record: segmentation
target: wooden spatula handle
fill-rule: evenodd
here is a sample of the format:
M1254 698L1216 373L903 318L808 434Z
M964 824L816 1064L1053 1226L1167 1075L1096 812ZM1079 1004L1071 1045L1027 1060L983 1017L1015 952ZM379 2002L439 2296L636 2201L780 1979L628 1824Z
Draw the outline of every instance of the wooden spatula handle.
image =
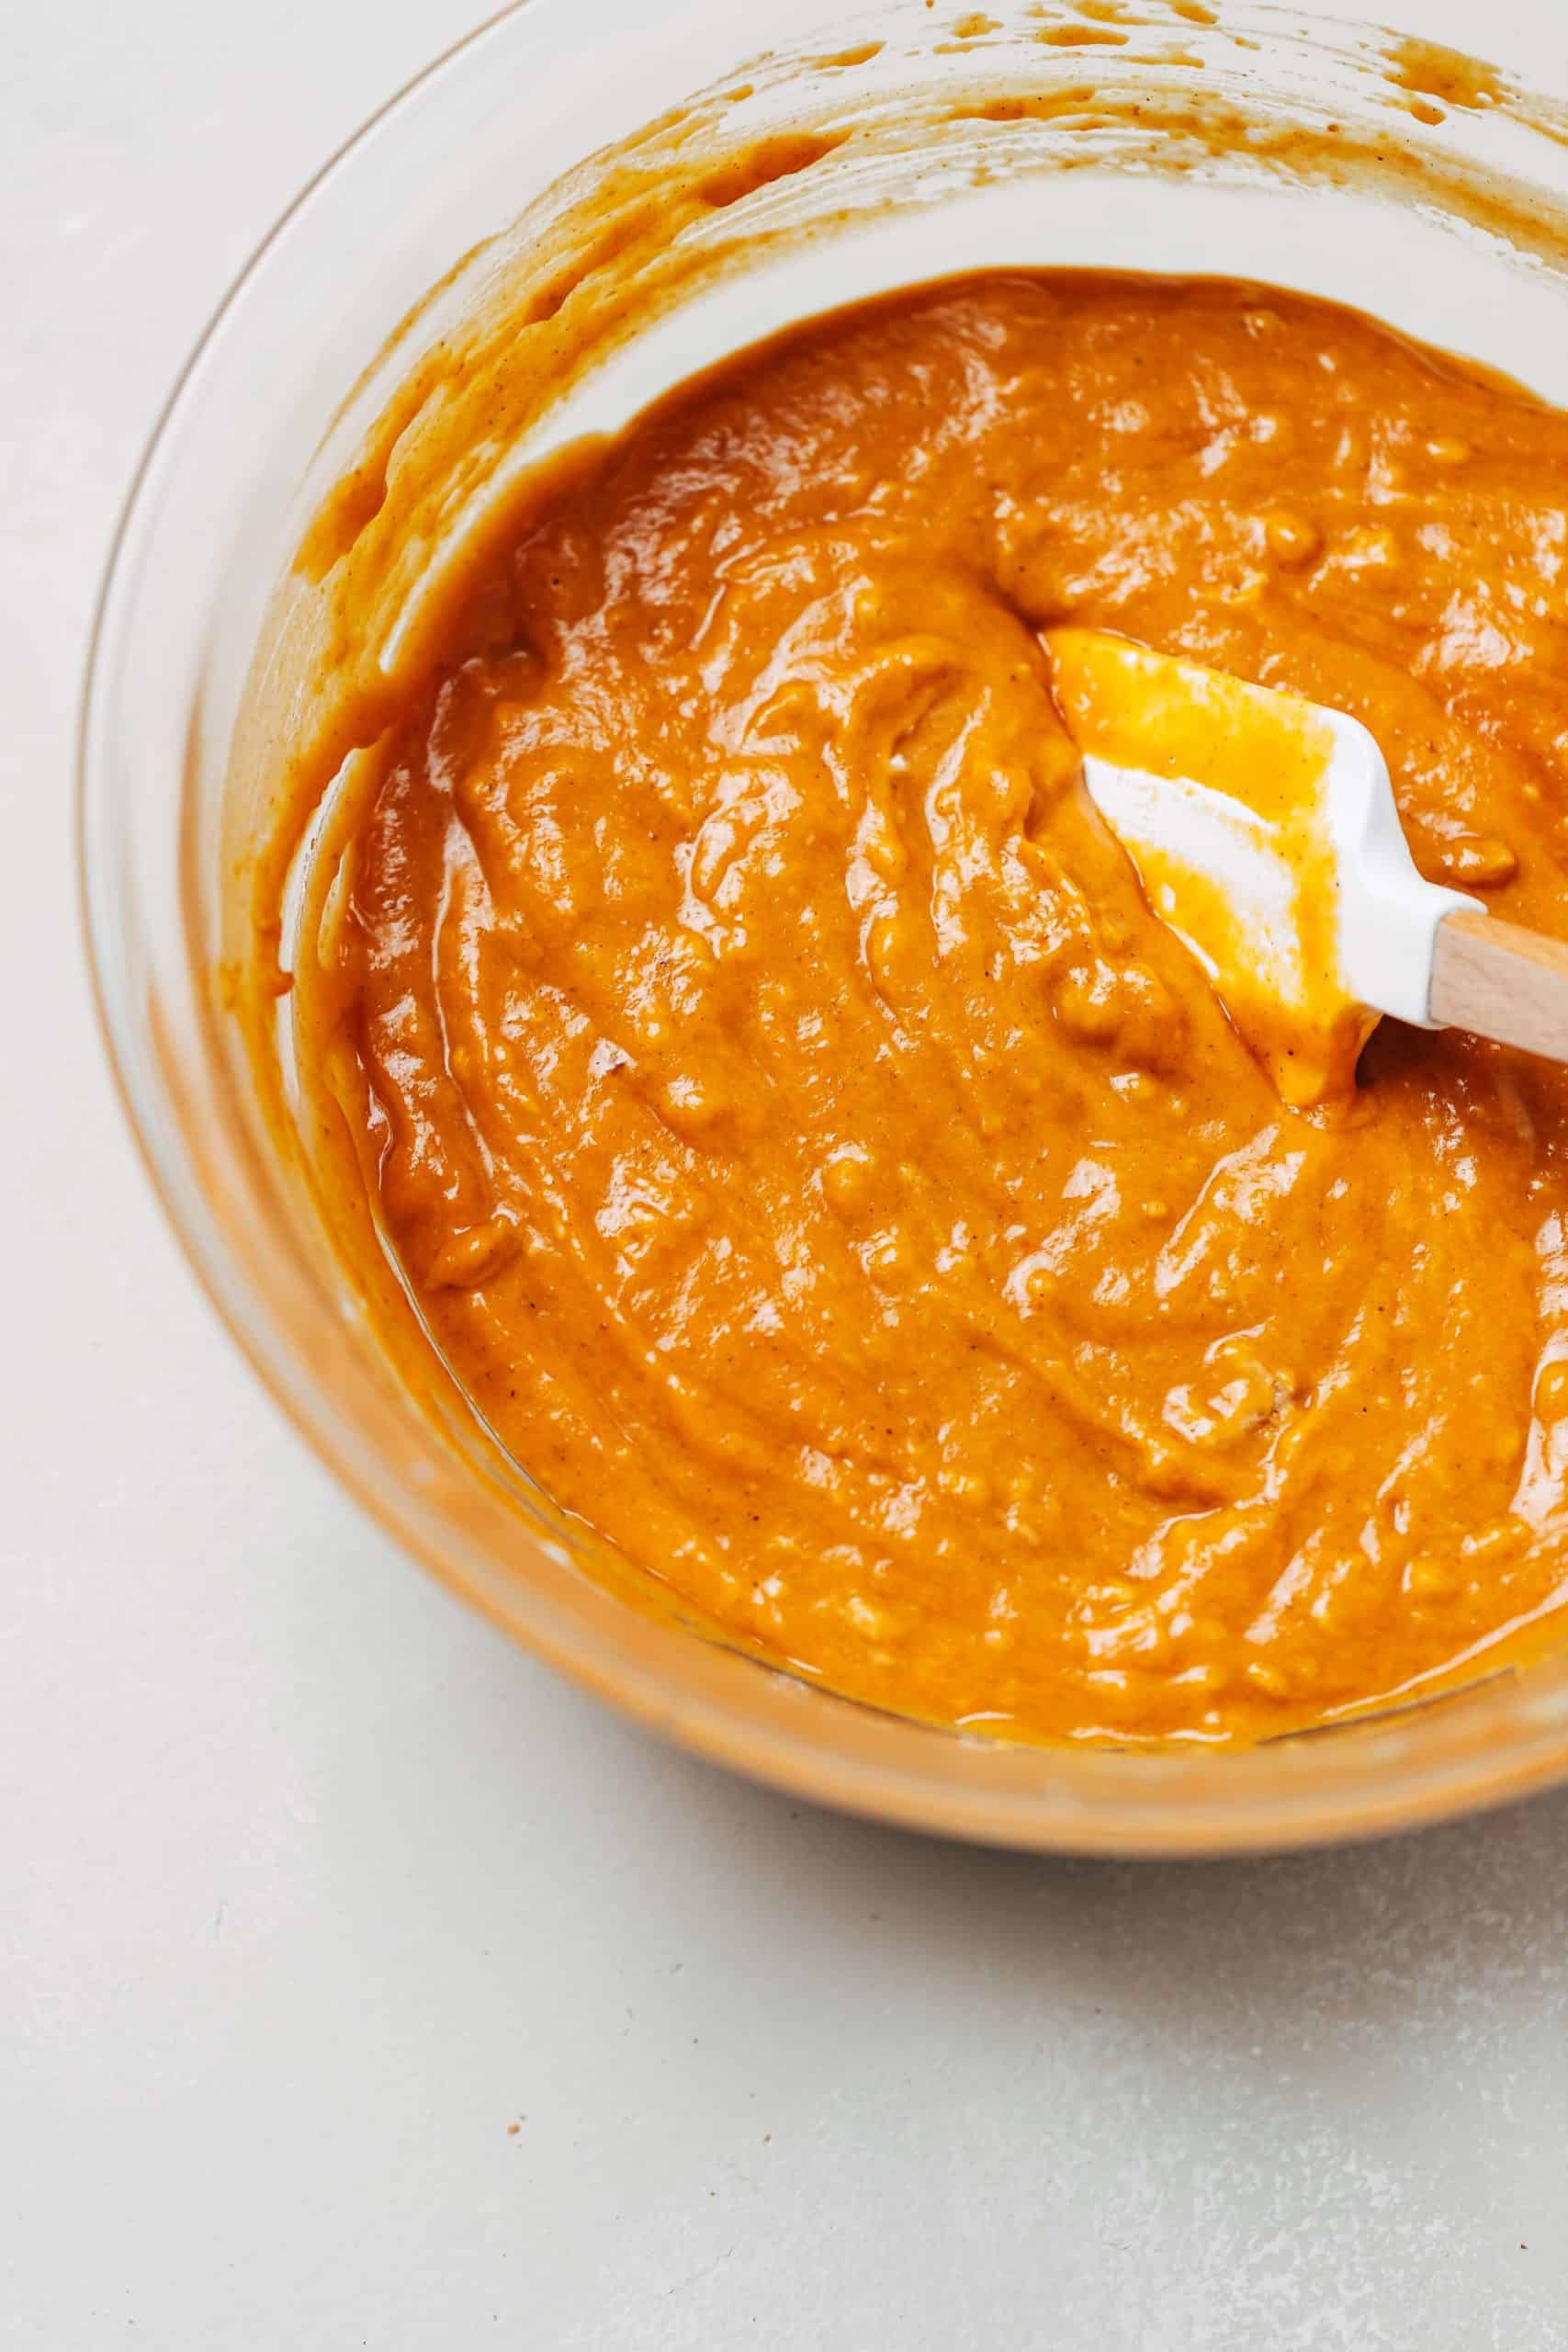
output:
M1568 1061L1568 944L1478 911L1451 912L1438 926L1432 963L1429 1011L1432 1021L1562 1061Z

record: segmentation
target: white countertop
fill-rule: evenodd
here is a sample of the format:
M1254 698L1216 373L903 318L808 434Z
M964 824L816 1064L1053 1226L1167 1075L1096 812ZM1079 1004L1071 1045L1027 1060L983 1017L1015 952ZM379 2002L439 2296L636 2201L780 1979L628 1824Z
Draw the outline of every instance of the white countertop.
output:
M246 251L310 171L383 96L479 13L465 0L53 0L10 15L0 87L0 959L6 1509L0 1665L0 2345L40 2352L139 2344L164 2352L514 2345L534 2352L1560 2352L1568 2342L1568 1792L1480 1822L1360 1850L1243 1864L1152 1867L1024 1860L886 1834L758 1792L653 1744L516 1652L416 1572L338 1494L240 1363L165 1232L123 1131L95 1036L76 938L70 816L74 705L87 614L119 497L170 378ZM1562 0L1429 1L1415 20L1522 62L1562 42Z

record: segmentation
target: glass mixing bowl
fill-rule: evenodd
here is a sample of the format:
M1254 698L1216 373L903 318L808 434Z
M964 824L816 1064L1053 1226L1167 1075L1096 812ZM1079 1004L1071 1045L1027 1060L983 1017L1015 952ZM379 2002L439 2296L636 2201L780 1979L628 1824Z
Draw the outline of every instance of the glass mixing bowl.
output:
M825 20L825 0L527 1L450 52L371 123L301 198L239 280L179 383L135 484L102 596L83 725L82 851L92 953L110 1052L155 1182L194 1262L233 1332L292 1418L352 1490L409 1549L534 1650L665 1735L773 1783L891 1821L1021 1847L1147 1853L1220 1851L1367 1834L1503 1798L1568 1774L1568 1650L1417 1705L1241 1751L1017 1747L882 1715L773 1669L636 1599L634 1572L591 1549L502 1464L457 1396L410 1391L378 1346L365 1295L322 1227L299 1155L281 1147L233 1017L234 865L263 817L279 751L306 722L323 618L289 567L308 521L401 381L486 311L511 315L535 371L507 448L526 457L589 424L617 421L683 367L846 295L970 266L1021 261L1256 276L1353 301L1426 338L1475 354L1568 401L1568 108L1503 76L1377 31L1246 0L989 0L985 13L903 0ZM650 265L641 309L615 282L617 191L660 175L705 175L706 206ZM389 576L367 622L373 657L391 659L417 582ZM724 153L772 132L788 169L724 179Z

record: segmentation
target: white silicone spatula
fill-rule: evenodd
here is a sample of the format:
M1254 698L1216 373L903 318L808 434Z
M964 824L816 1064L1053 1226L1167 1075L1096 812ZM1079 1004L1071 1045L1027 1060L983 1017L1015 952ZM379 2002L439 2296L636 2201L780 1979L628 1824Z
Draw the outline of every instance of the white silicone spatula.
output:
M1111 634L1066 627L1046 633L1054 698L1083 756L1087 788L1130 854L1150 904L1204 966L1233 1023L1268 1069L1284 1100L1303 1106L1348 1088L1364 1039L1384 1013L1423 1027L1450 1026L1568 1061L1568 945L1489 916L1476 901L1421 878L1403 834L1383 756L1368 729L1348 716L1165 655Z

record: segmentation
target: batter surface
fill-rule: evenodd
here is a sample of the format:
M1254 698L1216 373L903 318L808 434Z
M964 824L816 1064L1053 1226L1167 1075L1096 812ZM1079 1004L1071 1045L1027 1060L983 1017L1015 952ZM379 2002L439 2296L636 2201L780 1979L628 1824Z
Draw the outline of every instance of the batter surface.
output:
M560 480L474 585L449 662L403 715L340 892L341 1035L383 1222L438 1343L502 1440L545 1489L739 1636L858 1697L916 1713L1040 1736L1252 1738L1431 1682L1495 1645L1539 1638L1568 1573L1568 1075L1457 1035L1379 1028L1352 1097L1305 1115L1284 1107L1085 798L1040 633L1065 621L1107 628L1357 714L1382 740L1417 864L1539 928L1568 934L1568 420L1351 313L1254 287L1067 275L994 277L926 289L814 324L683 391Z

